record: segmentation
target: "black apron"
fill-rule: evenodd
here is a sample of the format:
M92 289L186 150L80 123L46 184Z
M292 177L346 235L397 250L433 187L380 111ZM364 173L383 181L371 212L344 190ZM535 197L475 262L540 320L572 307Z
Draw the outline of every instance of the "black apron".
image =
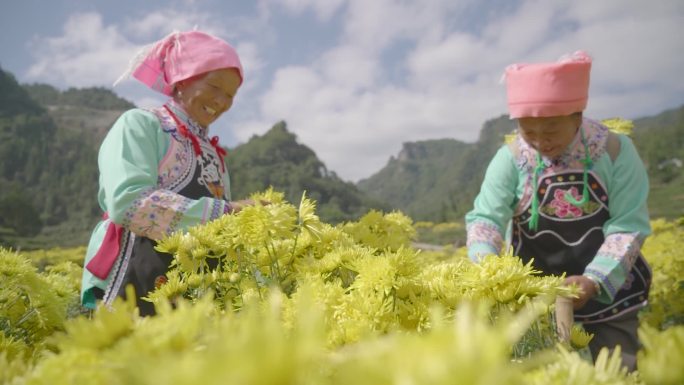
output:
M557 198L573 187L581 194L583 186L582 180L583 176L582 172L564 172L540 177L536 191L539 201L539 218L537 231L528 230L531 211L529 205L513 218L512 245L516 254L526 263L533 259L533 266L547 275L582 275L586 267L592 260L604 241L602 227L610 217L608 209L608 194L593 173L589 172L590 197L587 203L577 208ZM651 277L651 271L642 255L639 255L627 278L625 284L618 290L613 303L605 304L592 299L581 309L575 311L575 321L587 323L607 321L635 308L643 306L647 300Z

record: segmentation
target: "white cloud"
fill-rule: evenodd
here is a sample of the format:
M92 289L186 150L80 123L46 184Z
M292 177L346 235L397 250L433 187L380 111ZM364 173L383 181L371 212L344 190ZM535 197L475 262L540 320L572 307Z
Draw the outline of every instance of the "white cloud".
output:
M156 12L149 13L142 18L130 18L124 24L127 31L133 36L135 36L144 42L149 42L154 41L170 33L175 30L182 31L191 30L197 25L201 25L203 20L189 20L185 14L169 9Z
M279 5L283 7L292 14L300 14L309 9L313 10L317 16L319 20L324 21L329 20L335 13L345 2L345 0L266 0L263 2L266 6L271 5Z
M468 34L457 32L447 37L443 40L419 45L406 60L415 82L429 88L440 88L444 86L452 87L467 81L470 77L487 70L491 70L491 66L487 62L488 58L484 54L489 49L483 42Z
M260 77L258 76L263 70L265 66L265 62L260 56L260 52L257 45L253 42L247 41L241 41L234 47L239 54L245 76L245 83L241 89L241 93L253 90L259 85Z
M506 65L520 61L553 61L565 53L584 48L595 56L590 111L602 117L612 116L639 117L633 114L659 113L659 106L681 104L684 87L680 72L684 65L684 51L678 31L684 23L684 10L678 1L660 2L655 5L637 1L602 1L548 2L529 0L503 12L484 15L477 31L452 22L456 20L466 24L477 2L472 3L435 0L423 2L349 0L344 15L344 35L315 62L277 70L270 88L261 98L259 118L240 125L236 135L245 140L255 132L263 133L274 121L284 119L302 142L312 147L328 166L345 178L357 180L378 170L407 141L444 137L475 140L484 121L506 112L505 89L498 81ZM313 1L280 1L299 13L317 6ZM384 55L396 48L397 44L403 44L405 53L393 56L394 62L387 61ZM390 75L398 73L406 75L399 82Z
M193 11L186 9L175 9L167 8L158 11L147 13L142 17L131 17L125 21L124 26L126 32L128 36L134 37L144 43L147 43L158 39L174 31L186 31L197 29L215 35L224 39L231 43L236 43L233 41L239 32L234 26L239 23L240 17L235 16L227 17L217 17L215 13Z
M588 113L600 118L614 116L623 116L633 118L657 113L664 109L680 105L684 100L684 78L679 74L684 66L684 41L679 37L684 20L684 4L676 1L648 2L632 1L580 2L567 9L564 18L577 24L574 30L546 43L538 51L540 56L554 58L565 52L582 48L594 57Z
M594 83L599 85L620 84L628 87L649 84L665 87L674 83L680 86L684 83L683 76L662 76L667 74L676 75L684 66L684 41L679 36L684 20L684 14L677 17L644 19L628 18L620 20L610 20L586 25L572 38L577 46L585 47L594 57Z
M375 81L381 76L380 60L373 54L368 52L362 48L351 44L346 44L334 48L325 53L321 58L320 62L316 62L316 68L326 78L326 86L335 87L344 86L342 87L357 88L369 87L379 82Z
M71 16L64 26L62 36L33 40L32 49L36 60L26 73L29 79L48 82L53 84L80 87L97 85L104 86L109 86L124 70L130 57L136 52L137 46L131 43L121 34L120 29L115 26L103 26L101 15L94 13L82 13Z
M366 1L362 0L350 0L345 16L343 41L349 44L360 47L370 53L381 54L397 43L406 42L412 42L434 38L440 38L444 34L452 20L444 16L448 14L454 14L455 10L461 9L469 4L469 1L430 0L417 1L383 0Z
M479 76L473 63L468 63L470 78L465 83L456 76L449 76L459 69L459 55L459 44L448 45L460 37L471 41L478 52L484 50L475 39L464 34L450 36L446 34L446 43L435 38L439 31L430 34L438 47L431 53L428 47L420 58L403 57L399 63L382 63L383 51L399 40L420 40L424 36L418 31L433 29L444 21L444 16L436 17L448 7L438 2L432 2L428 8L386 1L369 3L351 2L345 29L346 33L338 46L332 47L315 62L307 67L288 68L277 70L273 84L260 101L261 122L248 122L235 133L246 141L256 127L261 133L269 126L268 122L284 119L302 142L312 147L327 165L343 177L355 180L369 175L383 166L389 157L400 149L402 142L430 138L457 137L475 140L485 112L491 117L504 109L496 107L496 100L489 92L482 92L483 83L487 90L499 88L496 76ZM405 86L390 83L385 66L407 68L411 78L418 79ZM484 112L481 107L464 105L463 99L486 106ZM461 62L469 61L470 53L461 54ZM474 110L479 114L467 114Z
M679 37L684 20L684 4L679 0L656 1L622 0L555 2L528 0L492 7L488 2L441 0L408 1L400 0L258 0L255 15L164 9L108 26L97 13L74 14L64 26L63 35L34 41L35 62L29 72L30 79L71 86L107 85L116 79L138 47L175 29L190 29L196 25L235 44L246 71L246 82L228 119L231 133L241 141L264 132L282 118L303 143L311 147L327 165L345 179L357 180L378 171L401 147L402 142L447 137L474 141L484 121L506 112L505 87L498 82L505 66L518 61L551 61L568 52L583 48L595 57L589 112L599 118L617 115L634 118L684 103L684 41ZM314 14L319 22L301 27L329 28L341 22L342 31L335 43L323 48L302 44L290 47L279 35L279 24L272 19L279 9L303 17ZM144 103L149 94L131 94L131 99ZM278 57L288 56L288 64L277 63ZM306 62L292 62L293 58L305 58ZM312 50L293 53L294 48Z
M191 12L182 10L165 9L155 12L146 13L144 17L132 17L121 22L105 25L100 14L92 12L73 14L65 23L61 36L37 38L32 42L32 50L36 60L27 73L27 78L78 87L96 85L109 85L125 71L129 61L144 45L151 44L175 30L184 31L197 28L225 39L233 44L240 51L243 62L253 74L258 73L264 66L256 44L246 39L240 40L235 37L236 32L229 29L227 20L205 12ZM247 25L239 16L229 20L242 25Z

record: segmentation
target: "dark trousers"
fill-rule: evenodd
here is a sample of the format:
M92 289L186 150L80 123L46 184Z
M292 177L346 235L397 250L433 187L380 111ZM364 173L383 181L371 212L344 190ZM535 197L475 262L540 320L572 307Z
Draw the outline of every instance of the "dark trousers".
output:
M615 319L605 322L586 324L582 325L587 332L595 334L589 345L590 350L594 360L597 358L598 354L603 347L608 348L611 354L618 344L621 348L622 363L630 371L636 370L636 357L637 353L640 348L637 332L639 324L637 316L638 310L634 310L622 315Z

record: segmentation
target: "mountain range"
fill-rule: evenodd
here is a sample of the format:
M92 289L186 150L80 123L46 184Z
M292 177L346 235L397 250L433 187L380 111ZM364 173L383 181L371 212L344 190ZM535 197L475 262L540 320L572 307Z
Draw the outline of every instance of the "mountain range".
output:
M511 133L516 127L516 123L504 115L486 122L482 128L478 141L474 143L466 143L453 139L434 140L405 143L397 157L392 157L384 168L370 177L358 183L359 188L373 197L384 200L392 207L403 211L416 220L443 221L461 221L466 212L472 208L472 203L479 190L488 163L498 149L504 142L504 136ZM631 136L639 153L647 168L651 187L648 205L651 217L675 218L684 215L684 169L682 165L684 158L684 106L665 111L655 116L635 119Z
M24 248L39 248L85 244L92 228L101 214L96 200L98 185L97 152L100 142L118 116L135 105L104 88L69 89L63 92L47 84L19 84L13 75L0 69L0 245ZM319 159L313 150L298 142L295 134L288 129L286 122L276 122L265 135L254 136L245 143L228 150L227 162L231 173L232 198L240 199L270 186L285 193L287 199L297 204L303 192L318 202L318 212L323 220L334 223L358 218L370 209L403 211L416 220L461 222L479 189L488 162L515 125L506 115L484 122L477 143L466 143L453 139L443 139L404 143L400 153L390 158L386 166L370 177L355 184L342 180ZM634 141L648 168L651 184L649 206L653 217L676 217L684 214L684 106L655 115L635 120Z

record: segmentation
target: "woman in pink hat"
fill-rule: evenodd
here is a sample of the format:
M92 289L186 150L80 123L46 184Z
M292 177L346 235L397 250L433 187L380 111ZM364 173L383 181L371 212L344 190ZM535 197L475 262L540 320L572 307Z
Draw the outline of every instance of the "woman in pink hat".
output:
M490 163L473 209L466 216L468 255L474 262L481 256L500 253L506 236L517 255L527 262L533 259L533 266L546 274L567 275L566 282L578 285L582 293L574 301L575 319L594 335L590 348L595 358L601 347L613 348L620 344L624 364L634 370L636 353L639 347L637 336L637 311L645 305L651 280L650 269L640 252L641 245L650 232L649 218L646 204L649 186L645 168L629 137L610 132L606 126L582 116L588 97L591 58L583 52L577 52L554 63L516 64L506 68L507 95L510 118L518 120L518 129L514 138L500 148Z
M224 160L225 151L218 143L218 137L208 137L209 126L231 107L243 79L243 71L237 52L223 40L199 31L172 34L153 44L139 55L139 62L131 64L132 75L147 86L170 97L164 105L155 109L133 109L126 112L117 120L102 143L98 158L100 174L99 203L104 213L103 220L95 227L88 246L82 283L82 305L93 309L99 299L110 304L115 297L125 295L125 287L132 283L138 297L137 304L142 315L154 314L154 305L140 299L165 281L172 255L155 251L156 241L175 231L206 222L238 210L249 201L231 202L229 179Z

